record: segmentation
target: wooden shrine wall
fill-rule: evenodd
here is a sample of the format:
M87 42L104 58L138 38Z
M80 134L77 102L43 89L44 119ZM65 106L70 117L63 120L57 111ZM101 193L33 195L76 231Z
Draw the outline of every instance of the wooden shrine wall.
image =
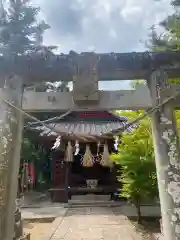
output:
M60 151L53 153L52 162L52 187L64 187L65 183L65 175L66 171L64 161L63 162L64 158L64 153Z

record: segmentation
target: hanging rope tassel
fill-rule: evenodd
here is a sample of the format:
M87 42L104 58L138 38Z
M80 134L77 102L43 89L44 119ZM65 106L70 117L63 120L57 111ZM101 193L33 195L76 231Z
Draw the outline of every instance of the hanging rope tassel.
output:
M100 160L100 156L99 151L101 143L99 141L97 144L97 149L96 162L99 162Z
M104 144L104 149L100 163L102 166L107 167L112 167L113 164L110 158L110 156L107 143Z
M56 139L56 141L55 141L53 146L52 149L53 150L59 148L61 143L61 137L59 135Z
M119 140L117 136L114 141L114 148L117 152L118 150Z
M97 145L97 158L99 154L100 144L102 143L98 142Z
M86 149L83 159L82 165L85 167L92 167L94 162L93 163L93 158L89 145L86 145Z
M68 141L67 149L66 150L65 157L64 161L67 162L73 162L73 148L71 144L71 141Z
M80 151L79 142L77 140L75 143L75 153L74 154L75 156L78 155L79 151Z

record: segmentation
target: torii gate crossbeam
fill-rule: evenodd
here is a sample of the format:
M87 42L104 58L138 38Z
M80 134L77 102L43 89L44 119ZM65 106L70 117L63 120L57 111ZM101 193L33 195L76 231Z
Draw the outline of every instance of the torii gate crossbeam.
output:
M63 110L72 108L77 110L85 108L92 109L130 109L134 110L141 109L146 109L156 105L165 99L175 91L179 91L179 86L175 89L169 89L167 78L180 77L180 57L179 52L157 53L134 53L112 54L103 54L87 53L77 54L72 52L68 55L55 56L53 54L49 56L37 55L30 57L19 57L14 61L10 62L6 59L0 58L1 90L0 98L1 108L0 121L1 125L0 134L1 143L0 148L0 213L1 217L0 228L0 235L2 240L12 240L13 236L13 219L15 204L14 205L17 189L17 178L20 155L20 141L22 126L21 115L4 104L2 97L27 111ZM179 167L179 148L178 139L175 127L173 112L174 108L180 106L178 99L175 103L168 103L157 112L152 114L152 124L159 191L161 204L163 228L165 238L169 240L180 239L180 191L179 182L180 178ZM73 93L33 93L27 92L23 95L21 90L24 83L28 84L41 81L52 81L57 81L62 80L73 81ZM147 80L149 89L132 91L106 92L98 92L98 80L117 80L136 79L138 78ZM12 75L11 81L7 81L8 76ZM7 146L11 148L7 152ZM12 173L12 177L8 178Z

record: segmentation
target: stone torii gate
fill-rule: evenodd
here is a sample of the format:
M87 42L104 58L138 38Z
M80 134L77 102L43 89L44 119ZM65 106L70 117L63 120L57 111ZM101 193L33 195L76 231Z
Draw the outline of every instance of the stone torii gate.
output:
M179 144L173 110L180 107L180 85L170 87L168 82L168 78L176 78L180 77L180 56L178 52L158 53L134 53L106 54L84 53L78 54L71 52L67 55L35 55L32 57L18 57L11 62L7 61L1 57L0 62L1 85L0 94L0 184L0 240L13 240L13 235L15 202L17 191L17 184L23 124L23 112L17 109L21 109L26 112L43 111L80 110L84 109L93 110L102 110L125 109L134 110L143 109L147 110L160 104L164 105L152 113L152 130L154 141L154 146L162 216L163 230L165 238L169 240L180 239L180 171ZM42 81L73 81L73 91L69 93L62 92L40 93L28 91L23 91L24 85L31 84ZM140 86L135 90L100 91L98 88L98 81L121 80L132 80L143 79L147 80L148 87L144 86ZM174 96L170 101L166 101L170 96ZM167 104L162 104L165 100Z

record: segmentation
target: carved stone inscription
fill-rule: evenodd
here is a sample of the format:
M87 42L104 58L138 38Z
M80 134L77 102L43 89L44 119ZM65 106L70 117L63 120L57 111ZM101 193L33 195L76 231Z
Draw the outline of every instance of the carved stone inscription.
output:
M54 96L48 96L48 102L54 103L55 101L56 103L56 97Z
M75 74L73 84L73 99L76 103L77 104L88 104L88 102L97 102L99 98L98 89L98 78L96 68L97 64L99 60L96 54L91 53L85 54L87 53L84 54L76 57L75 62L74 61L75 67Z

